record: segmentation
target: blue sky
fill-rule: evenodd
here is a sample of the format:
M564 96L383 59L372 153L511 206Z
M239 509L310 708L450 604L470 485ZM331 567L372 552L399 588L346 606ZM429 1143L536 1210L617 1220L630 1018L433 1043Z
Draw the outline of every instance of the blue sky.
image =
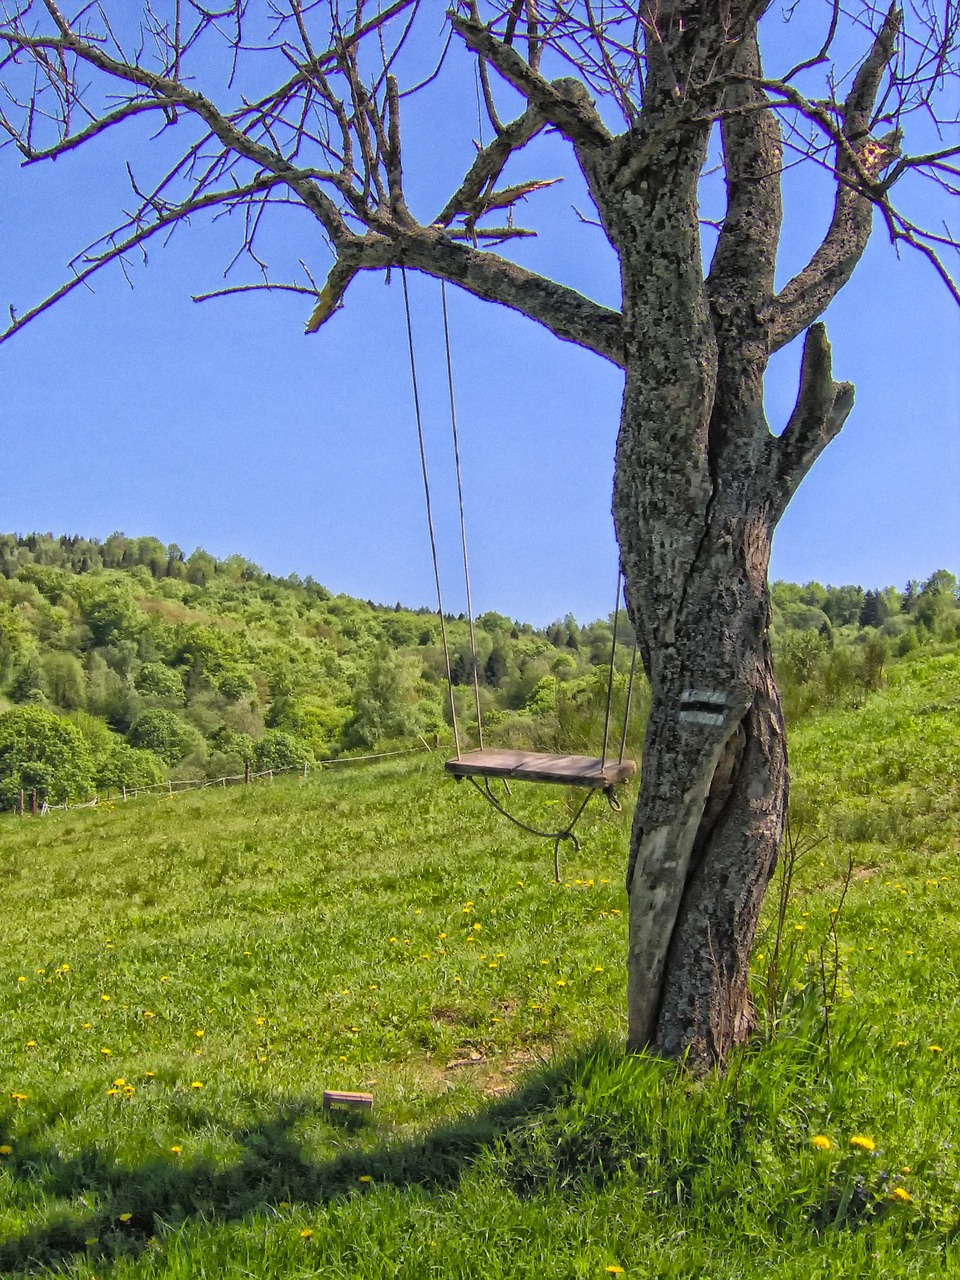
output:
M367 275L352 286L346 305L316 337L302 335L310 299L267 293L194 305L189 294L217 287L237 241L233 226L197 224L150 250L149 266L132 270L133 290L113 267L0 348L0 529L106 536L115 529L250 558L271 572L309 574L332 589L387 603L427 604L434 600L405 348L400 281ZM960 315L929 267L914 255L897 259L879 228L857 275L827 316L836 376L857 384L857 403L845 429L806 479L777 532L771 576L870 586L897 584L960 563ZM616 555L609 507L622 375L597 357L560 342L528 320L452 290L450 302L475 606L543 624L570 611L584 621L610 612L615 589ZM50 165L20 169L10 148L0 152L0 303L25 309L65 278L65 261L130 204L123 163L129 144L147 171L146 137L130 132ZM559 142L545 138L508 177L565 175L565 181L523 207L542 234L516 251L527 264L609 304L617 304L617 266L599 231L577 219L586 197ZM447 608L462 608L455 493L449 446L438 285L411 279ZM429 99L411 105L406 123L407 172L416 211L426 217L463 169L477 125L454 64ZM300 256L322 277L326 260L318 229L308 216L281 213L265 247L277 279L289 279ZM793 270L821 233L826 215L823 186L805 187L796 169L789 176L785 271ZM786 350L771 366L767 397L771 427L780 430L795 400L797 351Z

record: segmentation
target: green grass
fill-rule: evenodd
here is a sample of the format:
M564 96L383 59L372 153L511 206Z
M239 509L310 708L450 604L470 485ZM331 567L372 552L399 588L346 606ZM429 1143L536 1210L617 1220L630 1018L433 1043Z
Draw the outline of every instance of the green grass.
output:
M889 686L859 711L829 714L794 733L795 822L804 833L776 976L769 928L756 947L756 993L772 1034L739 1056L727 1078L694 1082L662 1062L621 1057L627 820L597 805L585 822L583 852L564 851L564 882L553 885L550 847L515 831L427 760L20 820L0 819L5 944L0 962L0 1147L0 1269L13 1275L124 1277L604 1277L613 1266L646 1278L960 1276L956 1134L960 1129L960 928L957 855L960 850L960 657L950 655L898 667ZM371 1116L323 1112L326 1089L368 1089L377 1099ZM557 823L564 793L548 788L515 800L535 823ZM836 1006L824 1028L821 984L838 960ZM855 867L832 945L830 925L851 853ZM849 1145L857 1134L873 1140L873 1152Z

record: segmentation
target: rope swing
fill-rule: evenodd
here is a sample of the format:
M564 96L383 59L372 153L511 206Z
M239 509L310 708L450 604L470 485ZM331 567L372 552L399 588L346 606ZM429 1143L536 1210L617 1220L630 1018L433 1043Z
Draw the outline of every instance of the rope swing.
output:
M441 280L441 303L451 429L455 462L462 554L477 726L478 748L467 752L462 749L443 603L429 481L406 268L400 267L412 390L429 536L436 589L445 670L456 757L445 762L445 769L458 781L467 778L477 791L504 817L525 832L554 841L554 874L560 880L559 849L563 841L570 841L578 852L581 844L573 830L594 794L602 792L616 811L620 808L614 788L635 774L636 763L624 757L636 662L636 645L632 655L620 743L616 759L608 759L617 641L623 584L622 571L618 573L616 602L606 698L602 750L599 758L484 747L475 626L472 603L448 313L445 282ZM586 789L586 794L566 826L553 832L536 829L511 814L491 789L491 779L502 778L508 797L510 780L552 783Z

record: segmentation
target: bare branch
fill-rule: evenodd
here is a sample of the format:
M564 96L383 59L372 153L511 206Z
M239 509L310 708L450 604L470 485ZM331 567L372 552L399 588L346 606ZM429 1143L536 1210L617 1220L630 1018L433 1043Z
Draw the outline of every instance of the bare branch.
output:
M802 359L799 394L794 410L782 435L772 439L772 473L769 487L770 515L775 524L800 483L820 454L841 429L854 404L854 387L851 383L833 381L831 350L823 323L816 323L807 331Z
M455 29L470 49L490 62L504 78L519 91L544 119L573 141L585 146L596 147L605 145L612 139L582 84L576 81L564 80L549 83L511 47L496 39L487 27L451 12L447 15Z
M158 232L176 225L193 214L227 203L238 203L252 195L278 183L280 179L273 175L265 175L246 186L233 188L224 192L209 192L183 204L172 206L152 223L142 227L98 256L67 282L41 302L23 314L14 318L10 326L0 333L0 343L4 342L29 323L73 291L109 263L121 259L133 249L141 246Z

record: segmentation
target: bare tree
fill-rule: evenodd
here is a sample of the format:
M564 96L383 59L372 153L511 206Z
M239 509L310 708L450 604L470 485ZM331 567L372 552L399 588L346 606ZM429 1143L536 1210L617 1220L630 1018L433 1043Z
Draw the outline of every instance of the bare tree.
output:
M697 1068L717 1063L749 1032L748 959L760 905L781 840L788 791L784 731L770 658L767 568L773 531L797 486L853 408L853 386L834 381L822 314L851 277L878 219L892 239L921 253L959 301L950 266L959 242L946 227L918 220L893 198L901 192L923 207L923 181L940 197L958 194L960 151L956 114L946 108L956 78L957 0L916 0L910 11L875 9L869 0L817 8L823 32L787 71L772 79L760 60L769 0L456 0L446 17L426 0L145 0L134 24L127 5L94 0L68 19L53 0L1 0L2 128L28 163L52 159L146 115L155 119L161 149L177 123L190 141L159 180L143 184L130 167L133 207L124 220L77 256L64 286L10 322L5 339L99 270L197 215L240 210L244 229L238 252L258 269L254 277L216 292L289 288L311 297L310 333L332 316L358 272L401 266L454 282L475 295L506 305L624 369L625 388L612 500L630 611L653 694L630 852L629 1046L687 1058ZM560 135L572 149L622 272L622 308L609 309L492 251L530 232L516 223L517 205L549 182L549 174L508 181L532 139L546 130ZM472 54L490 141L478 140L471 165L430 222L413 217L404 180L401 121L405 99L466 53ZM795 163L830 175L833 215L811 260L780 289L775 288L783 171ZM298 205L321 224L332 263L325 283L270 281L256 252L262 220L277 204ZM782 433L772 434L763 412L763 381L770 355L805 333L797 404ZM723 213L705 234L698 207L713 138L724 199ZM435 40L434 65L418 79L410 72Z

